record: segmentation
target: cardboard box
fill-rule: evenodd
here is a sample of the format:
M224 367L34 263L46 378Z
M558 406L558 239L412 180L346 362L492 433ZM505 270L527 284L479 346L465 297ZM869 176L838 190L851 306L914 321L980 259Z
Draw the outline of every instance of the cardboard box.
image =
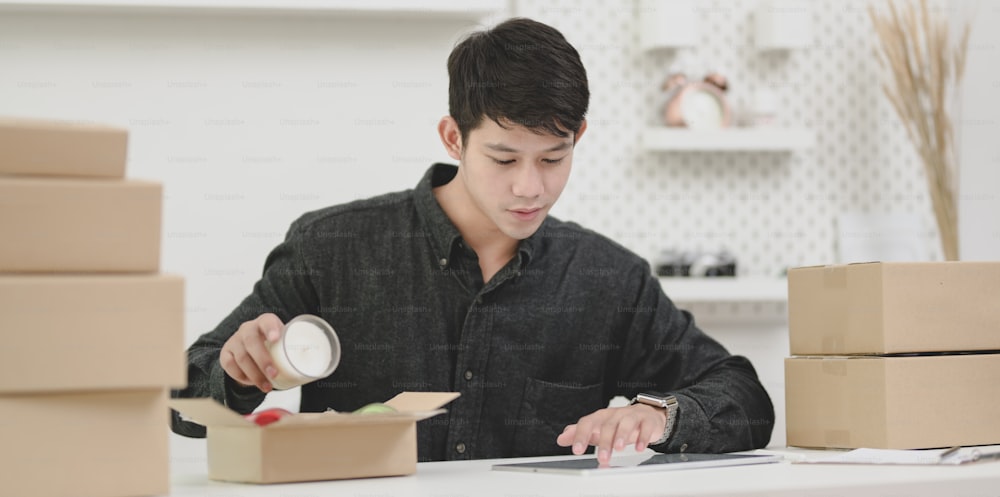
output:
M0 314L4 322L0 330L0 395L15 392L45 392L104 388L183 387L186 382L186 367L184 333L184 281L178 276L148 275L36 275L0 274Z
M402 475L416 472L417 453L416 422L445 412L441 407L458 397L459 393L419 392L403 392L385 403L397 409L397 413L372 414L328 413L299 413L262 428L211 399L171 399L170 406L184 416L207 427L208 477L216 480L257 483L291 482Z
M123 178L125 174L128 134L126 129L96 124L49 120L10 118L0 118L0 174Z
M0 495L23 497L131 497L166 494L169 489L169 454L168 441L169 411L167 407L168 391L162 389L65 393L61 394L0 396L0 438L4 446L0 453L0 466L3 476L0 480Z
M871 263L798 268L790 270L788 276L788 302L791 355L819 355L876 354L992 350L1000 350L1000 304L1000 262L924 262L920 263Z
M785 360L787 445L806 447L916 449L1000 443L1000 354L952 355L899 357L828 357L790 358Z
M0 271L70 272L156 272L159 266L162 188L159 183L124 180L82 180L0 177L0 231L3 235L3 242L0 246Z

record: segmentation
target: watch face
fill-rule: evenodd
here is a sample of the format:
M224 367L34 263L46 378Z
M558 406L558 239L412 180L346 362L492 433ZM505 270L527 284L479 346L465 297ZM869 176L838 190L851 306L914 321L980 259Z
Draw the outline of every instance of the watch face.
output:
M635 397L635 402L644 404L660 408L666 408L666 403L663 394L651 392L640 393Z
M724 105L720 100L718 96L711 92L703 89L694 89L685 94L681 106L681 111L685 124L692 129L718 129L726 126Z

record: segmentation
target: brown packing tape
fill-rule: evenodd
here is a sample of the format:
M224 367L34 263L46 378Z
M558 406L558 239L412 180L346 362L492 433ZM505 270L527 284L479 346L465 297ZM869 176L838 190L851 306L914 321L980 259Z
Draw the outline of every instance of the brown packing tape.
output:
M824 374L836 376L847 376L847 360L823 360L821 363L822 370Z
M844 266L828 266L823 268L823 283L826 288L846 288L847 284L847 268Z
M822 350L827 351L839 351L844 349L844 337L842 333L837 333L829 332L822 335L821 344L822 342Z
M853 447L850 443L850 430L824 430L824 442L826 447L843 447L841 448Z

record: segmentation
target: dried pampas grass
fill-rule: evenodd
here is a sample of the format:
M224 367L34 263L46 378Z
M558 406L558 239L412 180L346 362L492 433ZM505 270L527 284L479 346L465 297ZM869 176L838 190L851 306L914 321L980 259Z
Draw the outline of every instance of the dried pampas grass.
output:
M970 25L966 23L956 46L952 46L947 18L931 15L926 0L906 2L898 9L894 0L888 0L888 15L880 15L871 4L867 9L876 30L881 50L878 57L879 65L892 76L882 87L904 125L908 135L924 164L930 194L940 234L945 260L958 260L957 206L956 201L956 156L953 127L948 112L948 105L963 76L970 30Z

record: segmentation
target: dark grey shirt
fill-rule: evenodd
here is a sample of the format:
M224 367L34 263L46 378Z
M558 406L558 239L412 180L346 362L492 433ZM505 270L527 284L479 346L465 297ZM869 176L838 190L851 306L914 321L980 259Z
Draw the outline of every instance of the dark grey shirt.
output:
M764 447L770 439L774 416L773 407L748 360L731 354L696 327L690 314L677 308L664 294L646 261L604 237L575 224L548 217L536 233L520 243L516 255L490 281L483 283L477 258L436 201L431 188L450 182L457 170L453 165L435 164L414 189L309 212L292 224L285 240L272 251L251 294L212 331L201 336L188 350L188 387L173 394L182 397L212 397L245 414L263 402L263 392L238 385L223 372L218 360L222 345L242 323L272 311L284 321L302 313L318 314L334 326L344 349L339 367L330 377L301 387L301 411L350 411L405 391L456 391L462 396L447 406L448 413L417 424L420 461L567 454L570 449L556 446L556 438L566 425L605 406L615 394L630 398L640 391L670 392L679 399L679 419L672 439L654 449L664 452L722 452ZM173 414L173 430L187 436L204 436L204 429Z

